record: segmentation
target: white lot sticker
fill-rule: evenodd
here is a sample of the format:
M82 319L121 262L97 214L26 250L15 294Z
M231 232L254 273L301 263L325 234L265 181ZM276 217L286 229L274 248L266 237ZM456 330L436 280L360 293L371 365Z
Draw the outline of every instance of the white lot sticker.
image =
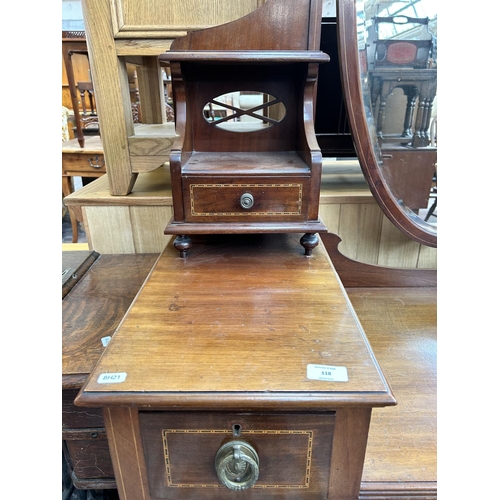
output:
M112 337L111 336L107 336L102 338L101 339L102 344L105 348L107 346Z
M307 364L307 378L311 380L316 380L338 382L348 382L347 367L337 366L323 365Z
M127 373L123 372L119 373L106 373L100 374L98 378L97 383L102 384L107 384L120 383L124 382L127 376Z

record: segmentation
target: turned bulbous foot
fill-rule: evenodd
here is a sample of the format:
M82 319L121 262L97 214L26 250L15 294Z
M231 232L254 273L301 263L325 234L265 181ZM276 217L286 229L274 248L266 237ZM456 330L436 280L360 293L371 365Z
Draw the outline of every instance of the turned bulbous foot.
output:
M306 256L311 256L312 252L312 251L319 243L319 237L317 234L313 233L305 233L300 240L300 244L304 247Z
M180 257L182 258L186 258L187 254L187 252L192 245L192 240L186 235L180 235L175 238L173 245L180 253Z

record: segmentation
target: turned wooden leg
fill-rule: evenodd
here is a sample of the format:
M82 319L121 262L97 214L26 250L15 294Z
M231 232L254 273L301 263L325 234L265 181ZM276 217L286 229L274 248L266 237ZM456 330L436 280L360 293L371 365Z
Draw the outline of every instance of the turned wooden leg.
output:
M319 243L319 238L317 234L313 233L307 233L300 239L300 243L305 249L305 255L307 256L311 256L312 252L312 251Z
M192 240L186 235L180 235L175 238L173 245L180 253L180 257L184 259L187 255L187 252L189 248L191 248L192 244Z

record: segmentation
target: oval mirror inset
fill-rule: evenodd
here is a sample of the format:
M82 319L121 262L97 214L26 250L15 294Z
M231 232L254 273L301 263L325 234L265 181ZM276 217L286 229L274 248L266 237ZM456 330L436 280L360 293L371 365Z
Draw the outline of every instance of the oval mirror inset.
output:
M338 0L338 22L343 89L353 137L361 167L372 192L385 214L398 229L419 243L433 247L437 246L437 18L434 3L424 0L415 0L410 3L396 0Z
M257 131L269 128L277 124L283 120L286 114L286 109L283 103L275 97L269 94L256 91L236 91L215 97L205 104L203 111L203 117L209 124L216 127L227 131L240 133Z

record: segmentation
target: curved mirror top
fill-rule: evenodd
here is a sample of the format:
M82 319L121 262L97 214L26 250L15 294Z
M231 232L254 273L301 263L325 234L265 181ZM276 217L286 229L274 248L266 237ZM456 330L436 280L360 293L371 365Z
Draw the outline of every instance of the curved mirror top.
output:
M437 246L437 23L436 2L432 0L413 0L403 1L381 0L356 0L353 33L347 28L344 39L347 45L350 34L353 44L357 38L358 67L354 73L359 74L358 93L349 77L344 77L344 83L351 87L350 100L361 100L365 122L361 135L353 134L361 165L374 194L391 221L409 236L421 243L431 246ZM346 15L346 9L353 9L353 3L347 0L339 0L339 15ZM350 114L353 129L362 126L353 108Z
M217 128L232 132L252 132L262 130L277 124L285 118L286 110L284 104L272 95L256 91L236 91L215 97L205 104L203 111L203 115L206 121Z

